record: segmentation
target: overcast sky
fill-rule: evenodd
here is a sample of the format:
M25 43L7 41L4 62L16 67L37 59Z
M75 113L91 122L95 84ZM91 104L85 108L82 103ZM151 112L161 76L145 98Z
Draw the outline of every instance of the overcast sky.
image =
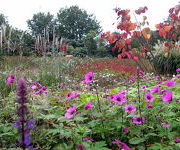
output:
M117 7L130 9L134 10L140 7L147 6L149 10L148 9L147 16L151 27L167 18L169 8L170 8L176 5L180 0L0 0L0 13L4 13L3 14L8 17L9 22L11 25L20 29L27 29L27 25L26 21L32 18L33 14L39 12L48 12L48 11L53 14L54 14L55 16L59 9L66 6L77 5L81 8L87 10L87 12L95 15L98 21L100 21L101 26L103 27L104 31L112 31L116 28L112 24L116 19L116 15L113 9Z

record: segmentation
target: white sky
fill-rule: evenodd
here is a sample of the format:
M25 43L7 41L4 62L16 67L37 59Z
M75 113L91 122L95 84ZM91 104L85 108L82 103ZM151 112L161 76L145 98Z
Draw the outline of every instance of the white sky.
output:
M167 18L169 8L173 7L173 6L177 5L180 0L0 0L0 13L2 13L6 16L8 17L9 23L13 26L23 30L28 29L26 21L32 18L33 14L41 11L42 12L48 12L48 11L52 14L56 15L59 9L66 6L77 5L81 8L86 10L89 13L93 13L96 17L105 31L113 31L116 27L112 25L115 21L116 19L116 15L113 9L117 7L131 9L133 10L138 8L141 7L147 6L149 10L148 10L146 14L150 23L151 27Z

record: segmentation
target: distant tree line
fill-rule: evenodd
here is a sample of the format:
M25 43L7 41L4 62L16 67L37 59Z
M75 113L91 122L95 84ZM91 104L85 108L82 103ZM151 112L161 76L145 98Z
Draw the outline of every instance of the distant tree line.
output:
M88 14L86 10L81 9L77 6L70 6L72 7L61 8L56 16L53 15L48 12L47 13L41 12L34 14L32 18L26 21L29 29L30 30L24 31L10 26L8 22L7 17L0 13L0 54L3 55L41 55L57 55L61 52L72 55L82 57L89 56L94 57L98 57L115 56L115 54L111 51L112 45L107 45L107 43L100 38L99 35L102 31L100 24L96 19L94 15ZM153 33L155 37L153 43L156 43L160 38L155 30ZM138 40L134 38L133 45L134 47L138 47Z

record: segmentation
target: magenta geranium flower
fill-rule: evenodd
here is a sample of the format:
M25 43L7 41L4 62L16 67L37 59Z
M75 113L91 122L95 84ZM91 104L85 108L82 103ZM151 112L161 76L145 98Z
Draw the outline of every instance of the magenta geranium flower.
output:
M65 114L65 117L69 119L74 117L74 116L76 112L76 106L72 106L74 107L70 107Z
M136 107L134 105L130 104L128 105L127 105L124 107L125 111L126 112L131 114L132 113L136 112Z
M167 128L168 128L172 125L168 124L162 124L162 127Z
M180 143L180 137L176 137L175 140L176 143Z
M177 67L176 72L180 72L180 68L178 68Z
M90 109L94 107L93 106L90 102L86 104L84 108L86 109Z
M113 94L113 99L112 99L116 104L121 105L127 102L127 99L125 99L123 94L115 94L114 96Z
M90 73L85 74L84 79L85 77L85 83L89 83L93 81L94 73L92 72L88 72Z
M153 108L153 105L151 104L147 104L146 107L149 108Z
M69 99L73 98L73 94L70 92L66 94L66 97Z
M95 141L91 138L89 137L83 137L84 142L85 141L89 141L93 142Z
M176 77L180 77L180 74L177 74Z
M122 89L119 94L121 94L125 96L127 92L127 90L126 89Z
M163 102L168 102L172 101L172 99L173 95L171 91L168 92L164 95L162 97Z
M157 87L154 87L151 91L151 93L155 93L159 94L161 89L158 85Z
M127 133L129 132L129 129L128 128L124 128L123 127L122 132Z
M148 86L145 85L141 86L141 90L142 88L143 90L147 88L147 87Z
M148 102L153 102L154 98L154 96L150 93L146 93L145 96L145 100Z
M134 124L138 124L138 125L143 123L145 120L145 118L143 117L134 117L133 116L132 121Z
M122 147L120 148L123 150L131 150L126 144L118 140L116 140L111 143L115 144Z
M7 85L8 85L12 84L15 80L15 78L16 80L15 75L10 75L7 79Z
M78 98L80 95L77 91L73 94L73 98Z
M175 82L171 80L169 80L165 82L164 85L166 85L168 87L173 87L175 84Z

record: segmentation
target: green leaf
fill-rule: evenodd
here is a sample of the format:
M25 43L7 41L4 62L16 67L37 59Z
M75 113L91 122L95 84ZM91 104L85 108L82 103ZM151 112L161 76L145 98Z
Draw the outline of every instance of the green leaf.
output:
M136 144L134 145L142 143L145 141L145 138L133 137L135 138L130 139L129 142L131 144Z

